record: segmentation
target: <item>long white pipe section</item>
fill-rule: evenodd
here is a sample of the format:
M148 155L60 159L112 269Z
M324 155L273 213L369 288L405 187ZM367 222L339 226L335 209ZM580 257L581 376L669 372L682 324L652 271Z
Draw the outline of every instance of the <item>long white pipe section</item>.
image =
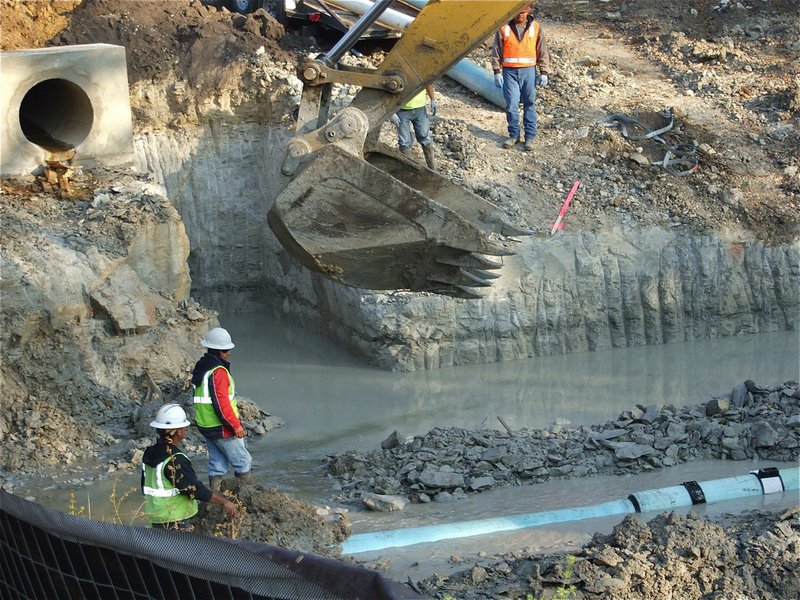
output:
M502 90L495 85L492 74L468 59L462 59L446 73L449 77L480 95L497 106L505 109L505 101L503 97ZM378 22L398 29L406 29L415 18L392 9L387 9L379 17ZM374 5L370 0L331 0L330 4L360 15L363 14ZM421 9L427 4L427 0L405 0L410 4Z
M677 507L708 503L776 492L800 489L800 467L780 470L774 467L753 471L746 475L703 482L686 482L679 486L643 491L632 494L625 499L615 500L598 505L518 515L353 535L341 545L344 554L354 554L394 547L401 547L418 544L535 527L554 523L567 522L616 515L673 509Z
M388 8L381 13L377 20L377 22L395 29L405 29L414 18L393 9ZM368 11L373 5L372 0L327 0L326 4L361 15Z

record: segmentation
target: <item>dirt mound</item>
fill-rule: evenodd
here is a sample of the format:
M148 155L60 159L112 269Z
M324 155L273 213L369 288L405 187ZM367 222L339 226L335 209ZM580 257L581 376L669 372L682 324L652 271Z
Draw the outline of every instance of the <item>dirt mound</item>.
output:
M60 32L68 25L70 16L73 10L81 4L81 0L63 0L54 3L48 2L26 2L19 0L0 0L0 29L3 33L0 37L0 49L6 51L42 47L52 38Z
M69 25L48 45L104 43L124 46L128 54L129 78L131 83L165 78L171 71L186 80L201 93L220 87L236 85L236 71L230 64L253 55L263 46L270 55L281 52L276 42L284 33L284 28L263 10L246 16L214 8L193 0L173 0L169 2L155 2L144 0L97 0L83 4L71 13Z
M800 591L796 575L800 562L792 550L800 543L799 506L780 514L759 512L727 517L725 526L706 520L691 512L685 517L675 513L663 513L646 524L637 517L629 516L607 536L598 536L574 555L529 556L524 554L510 555L483 560L468 570L449 577L434 576L419 583L416 588L432 597L440 597L444 594L464 600L484 598L599 598L651 600L666 598L760 598L779 599L797 597ZM787 561L787 552L795 555Z
M276 64L284 65L294 62L293 53L282 50L278 43L284 34L284 27L263 10L244 15L217 8L197 0L93 0L84 2L4 2L0 7L3 31L0 47L4 50L50 46L102 43L123 46L126 50L132 109L137 129L194 123L203 115L212 114L216 117L238 110L238 118L268 119L271 112L270 70Z
M222 492L232 498L239 507L240 513L233 524L227 520L221 508L215 505L202 504L194 525L198 531L211 535L219 535L279 546L305 552L311 552L319 555L336 557L341 555L339 543L347 538L350 532L350 523L337 513L328 520L319 515L312 506L299 502L275 489L266 489L259 485L241 484L237 479L227 479L222 481Z

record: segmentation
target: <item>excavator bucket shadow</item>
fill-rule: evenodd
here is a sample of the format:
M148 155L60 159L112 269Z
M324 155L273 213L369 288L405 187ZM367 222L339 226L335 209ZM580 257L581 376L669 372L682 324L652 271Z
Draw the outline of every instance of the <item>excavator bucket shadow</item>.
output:
M480 298L479 289L490 286L502 263L488 257L513 255L511 236L533 233L506 223L500 210L486 201L388 148L367 153L365 160L333 145L321 148L317 156L278 196L268 215L269 225L283 246L304 266L342 284L365 289L425 291L462 298Z

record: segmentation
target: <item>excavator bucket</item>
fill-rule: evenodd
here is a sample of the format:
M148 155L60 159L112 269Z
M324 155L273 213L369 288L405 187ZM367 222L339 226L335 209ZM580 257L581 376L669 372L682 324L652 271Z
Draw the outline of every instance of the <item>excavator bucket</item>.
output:
M322 57L309 58L298 67L298 76L304 84L299 110L296 135L289 141L282 167L283 174L292 177L268 213L269 225L288 252L306 267L342 284L368 289L426 291L463 298L481 298L480 289L489 286L503 263L494 258L513 254L511 236L533 233L507 224L500 209L388 148L375 144L383 122L528 4L528 0L430 0L376 69L364 69L342 65L339 60L388 6L392 0L375 0L359 21ZM330 104L332 84L356 85L361 88L350 105L331 117Z
M365 289L427 291L462 298L480 298L479 289L490 285L502 263L492 258L513 254L511 236L532 233L508 224L497 207L388 148L370 152L362 159L332 144L321 149L316 157L279 195L268 215L269 225L285 248L306 267L342 284Z

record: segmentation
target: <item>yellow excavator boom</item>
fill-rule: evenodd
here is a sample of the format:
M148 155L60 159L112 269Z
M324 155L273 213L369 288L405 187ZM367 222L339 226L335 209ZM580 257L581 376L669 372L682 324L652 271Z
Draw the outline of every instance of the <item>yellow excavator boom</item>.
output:
M305 266L340 283L367 289L404 289L433 292L466 298L481 297L476 288L488 287L502 264L489 257L513 254L507 237L532 233L508 223L501 209L375 141L382 123L414 95L440 77L530 1L510 0L430 0L376 69L360 69L339 65L340 58L357 40L359 30L377 19L390 0L379 0L326 56L305 61L297 71L304 84L296 135L288 144L282 170L288 181L268 214L268 223L284 247ZM329 119L330 88L335 82L362 86L351 104Z

